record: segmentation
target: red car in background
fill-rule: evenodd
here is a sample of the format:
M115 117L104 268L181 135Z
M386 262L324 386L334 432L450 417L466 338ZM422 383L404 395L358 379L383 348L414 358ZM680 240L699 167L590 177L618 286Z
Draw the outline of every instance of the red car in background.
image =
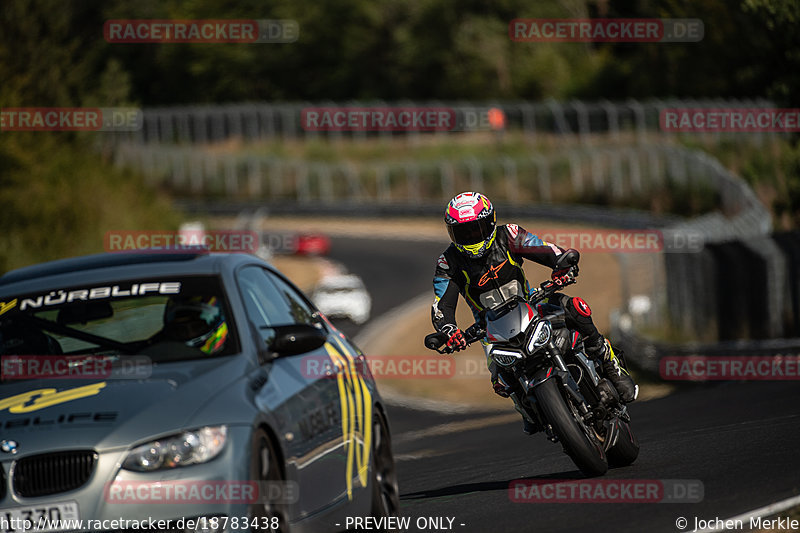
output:
M294 253L298 255L327 255L330 250L330 240L326 235L318 233L301 233L296 235L296 243Z

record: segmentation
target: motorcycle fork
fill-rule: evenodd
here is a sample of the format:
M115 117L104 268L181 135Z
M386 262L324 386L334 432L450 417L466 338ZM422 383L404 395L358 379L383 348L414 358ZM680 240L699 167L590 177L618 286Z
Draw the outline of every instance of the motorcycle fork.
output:
M578 350L573 348L566 354L569 361L568 366L582 373L579 377L574 377L594 414L595 429L600 432L605 431L606 426L605 422L611 413L617 410L620 406L619 395L607 379L598 375L596 369L588 367L595 363Z
M546 348L549 358L550 365L540 367L534 374L534 378L528 386L528 394L531 395L533 389L548 379L559 378L560 385L567 393L572 398L573 402L583 420L589 422L593 417L593 413L577 382L574 379L565 362L560 349L551 340L548 344Z

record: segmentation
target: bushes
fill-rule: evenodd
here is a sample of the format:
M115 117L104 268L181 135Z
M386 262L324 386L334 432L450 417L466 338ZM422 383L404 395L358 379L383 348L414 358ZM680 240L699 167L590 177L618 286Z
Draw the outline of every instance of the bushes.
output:
M110 230L175 229L180 221L164 195L145 186L139 178L116 170L89 148L86 141L56 134L15 134L7 131L3 136L6 142L0 146L0 236L0 272L42 261L103 251L104 233Z

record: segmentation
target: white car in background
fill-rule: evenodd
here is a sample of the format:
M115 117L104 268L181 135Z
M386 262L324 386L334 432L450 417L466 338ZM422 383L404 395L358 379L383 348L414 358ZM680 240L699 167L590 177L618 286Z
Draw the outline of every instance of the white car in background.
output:
M329 317L346 317L350 319L356 324L362 324L369 319L371 308L371 299L362 281L358 276L350 274L333 275L322 278L315 288L312 294L313 301L320 311Z

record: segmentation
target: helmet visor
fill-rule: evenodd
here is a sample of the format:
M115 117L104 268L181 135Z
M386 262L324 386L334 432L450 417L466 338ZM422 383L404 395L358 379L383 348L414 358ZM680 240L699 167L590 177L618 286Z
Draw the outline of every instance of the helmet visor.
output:
M495 223L494 216L489 216L474 221L452 225L448 225L448 231L452 241L457 244L464 245L470 245L479 243L490 237L494 229Z

